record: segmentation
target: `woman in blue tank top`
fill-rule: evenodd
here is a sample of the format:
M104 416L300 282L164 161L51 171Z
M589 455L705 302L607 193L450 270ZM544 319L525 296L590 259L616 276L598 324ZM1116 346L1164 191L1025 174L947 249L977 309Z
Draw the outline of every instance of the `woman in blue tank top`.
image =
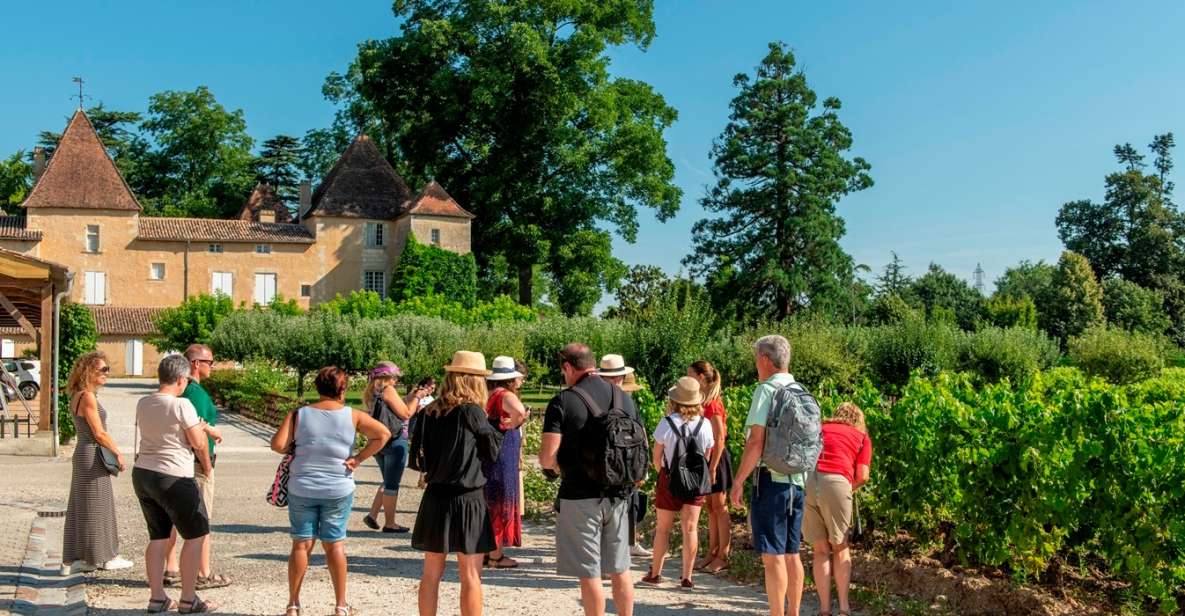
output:
M293 452L288 486L289 514L293 542L289 560L289 580L290 594L286 616L301 616L300 590L315 541L321 539L333 582L336 602L335 616L353 616L356 611L346 603L346 579L347 563L344 541L355 488L353 472L358 465L381 449L392 435L388 429L365 413L352 409L343 403L348 380L346 374L338 367L327 367L318 372L314 383L321 399L289 414L271 440L271 448L278 453ZM367 436L367 446L355 455L352 451L357 431Z

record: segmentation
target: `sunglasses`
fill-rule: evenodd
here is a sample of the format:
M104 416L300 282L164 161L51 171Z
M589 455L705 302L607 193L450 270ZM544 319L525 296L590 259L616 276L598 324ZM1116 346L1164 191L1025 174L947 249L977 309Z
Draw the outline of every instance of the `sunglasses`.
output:
M193 361L193 363L205 363L211 365L214 363L214 359L196 359L191 361Z
M103 366L103 367L99 369L99 372L103 374L107 374L111 371L109 366Z

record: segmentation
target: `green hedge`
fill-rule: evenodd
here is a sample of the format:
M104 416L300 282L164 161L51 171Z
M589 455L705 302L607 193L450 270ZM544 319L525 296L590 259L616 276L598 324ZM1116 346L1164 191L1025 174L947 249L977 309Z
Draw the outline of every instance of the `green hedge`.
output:
M1081 336L1071 339L1068 344L1068 355L1071 361L1090 375L1100 376L1114 383L1130 383L1153 377L1165 367L1167 344L1163 337L1147 334L1133 333L1114 328L1098 326L1087 330Z

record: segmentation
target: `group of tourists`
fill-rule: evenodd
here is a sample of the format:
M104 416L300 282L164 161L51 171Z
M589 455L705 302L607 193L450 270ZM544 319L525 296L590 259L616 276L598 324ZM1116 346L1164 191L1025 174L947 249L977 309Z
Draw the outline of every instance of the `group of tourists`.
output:
M830 586L834 579L840 616L849 614L850 544L854 492L868 480L872 449L861 410L849 401L820 422L817 402L789 373L790 345L782 336L766 336L755 344L754 359L760 379L745 420L744 451L734 473L720 375L710 363L697 360L666 392L666 416L647 431L631 395L642 387L620 354L596 358L586 345L572 342L559 351L558 362L566 386L550 400L543 415L538 464L546 478L559 481L555 528L556 572L577 579L585 615L605 614L604 579L609 581L617 614L633 614L631 556L652 558L641 583L660 586L676 519L683 534L678 586L693 590L695 571L718 572L729 567L732 533L728 502L740 509L746 480L753 478L749 507L753 547L762 557L770 615L798 614L805 576L799 553L803 538L813 546L813 573L823 614L831 615ZM481 569L518 567L505 549L522 546L522 426L532 413L518 397L527 369L512 357L495 357L488 370L483 354L457 350L439 382L426 378L399 395L400 368L380 361L369 373L361 410L346 405L348 375L336 366L320 369L313 381L319 399L288 413L271 439L271 449L284 455L268 502L287 506L291 532L286 616L302 616L301 588L316 541L321 541L335 594L335 616L353 616L359 612L347 602L346 530L355 495L354 470L374 456L383 479L362 522L377 533L410 533L411 547L425 553L418 593L419 614L436 614L447 555L457 554L462 616L482 613ZM201 384L214 360L208 347L193 344L183 355L166 355L158 369L159 391L139 400L132 482L150 535L145 557L149 589L148 612L204 613L218 609L196 592L233 583L211 570L209 524L214 497L214 447L221 441L216 408ZM105 430L106 414L95 395L109 371L101 352L81 356L70 375L71 410L79 427L63 550L64 571L131 567L119 555L110 475L126 467L126 458ZM397 523L396 508L405 468L418 472L423 493L412 528ZM650 499L640 488L657 471L653 499L656 522L651 552L643 547L635 532ZM698 526L702 507L708 507L708 551L699 556ZM165 592L168 585L181 586L177 605Z

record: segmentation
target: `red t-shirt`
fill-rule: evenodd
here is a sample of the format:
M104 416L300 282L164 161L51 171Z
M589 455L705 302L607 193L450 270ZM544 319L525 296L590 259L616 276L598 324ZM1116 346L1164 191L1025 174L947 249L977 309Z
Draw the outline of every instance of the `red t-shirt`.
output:
M721 400L718 398L709 402L704 406L703 415L705 418L710 420L714 417L718 416L724 420L727 425L726 410Z
M823 449L817 464L817 472L825 473L842 474L850 483L855 484L855 472L857 465L870 466L873 446L868 435L847 424L830 422L822 424Z

